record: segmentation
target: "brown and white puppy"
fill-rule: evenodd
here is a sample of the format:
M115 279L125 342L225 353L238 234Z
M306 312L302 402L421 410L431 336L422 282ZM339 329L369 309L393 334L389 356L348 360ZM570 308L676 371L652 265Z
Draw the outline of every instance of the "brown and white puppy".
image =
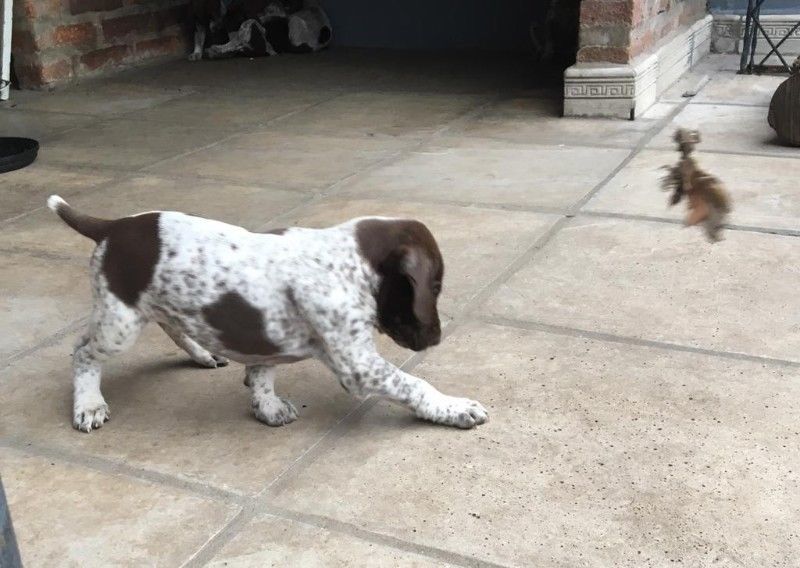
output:
M422 379L407 374L378 355L371 332L377 327L400 345L419 351L439 343L441 334L437 305L445 266L434 237L421 222L406 219L360 218L326 229L293 228L261 234L223 223L175 212L151 212L115 220L103 220L79 213L58 196L51 196L47 204L69 226L97 243L90 265L94 301L90 324L74 350L74 427L85 432L101 427L110 414L100 390L102 362L132 346L147 321L154 321L199 364L212 368L232 360L244 364L255 417L274 427L295 421L298 412L291 403L275 394L275 366L315 357L330 368L347 391L359 396L378 395L407 406L423 419L467 429L487 421L487 411L476 401L444 395Z

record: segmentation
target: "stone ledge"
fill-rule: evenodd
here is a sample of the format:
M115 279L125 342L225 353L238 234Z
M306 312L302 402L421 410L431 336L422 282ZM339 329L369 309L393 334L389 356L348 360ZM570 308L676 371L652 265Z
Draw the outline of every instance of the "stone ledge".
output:
M641 55L628 64L580 63L566 69L564 79L564 116L607 117L633 119L645 112L656 100L661 93L710 51L712 19L709 15L660 43L652 52Z
M716 53L741 53L742 41L745 24L745 15L721 14L715 14L713 18L712 41L711 50ZM796 14L768 15L761 15L761 23L769 39L777 44L800 19L800 13ZM796 29L790 38L785 41L779 51L791 65L791 60L800 55L800 29ZM760 32L755 54L765 55L770 49L769 45ZM779 59L773 54L765 63L769 65L775 65L780 64Z

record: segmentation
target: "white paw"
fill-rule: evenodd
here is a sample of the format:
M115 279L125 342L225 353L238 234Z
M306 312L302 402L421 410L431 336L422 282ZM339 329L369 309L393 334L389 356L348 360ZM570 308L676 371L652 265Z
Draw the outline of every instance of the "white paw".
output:
M270 426L276 427L285 425L295 421L298 417L298 412L291 402L282 398L273 395L273 396L257 399L253 399L252 403L253 413L258 420Z
M436 423L465 429L469 429L484 423L488 420L488 414L485 408L476 401L465 398L443 396L417 413L420 417Z
M229 364L229 360L225 357L214 355L209 352L205 352L194 355L192 358L195 362L201 366L208 368L217 368L226 366Z
M99 429L106 421L110 420L110 412L108 406L103 399L87 403L76 403L74 408L73 425L78 430L88 433L93 429Z
M190 61L199 61L201 60L203 55L202 52L201 52L196 51L189 54L188 59Z

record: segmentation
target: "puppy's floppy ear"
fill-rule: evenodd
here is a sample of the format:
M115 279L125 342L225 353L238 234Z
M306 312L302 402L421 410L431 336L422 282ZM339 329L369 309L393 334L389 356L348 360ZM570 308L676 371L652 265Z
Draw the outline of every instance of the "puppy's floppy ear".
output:
M429 258L416 247L410 246L402 246L401 251L400 270L408 279L413 289L414 295L412 305L413 312L418 321L424 324L431 324L437 319L436 300L436 294L432 287L434 278L432 273L434 268Z

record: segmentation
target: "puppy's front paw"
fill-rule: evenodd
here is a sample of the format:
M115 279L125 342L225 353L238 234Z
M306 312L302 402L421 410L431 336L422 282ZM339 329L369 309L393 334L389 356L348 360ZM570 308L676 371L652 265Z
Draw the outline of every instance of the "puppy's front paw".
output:
M202 60L203 55L202 52L196 51L189 54L188 59L190 61L198 61Z
M466 429L470 429L484 423L488 420L488 413L484 407L476 401L465 398L454 397L444 395L417 413L420 417L440 424Z
M102 400L85 403L76 403L74 408L73 423L74 428L87 433L91 432L92 429L99 429L104 423L110 419L110 412L107 404Z
M285 425L295 421L298 417L298 412L292 403L285 399L275 396L252 400L253 415L260 421L270 426L276 427Z

